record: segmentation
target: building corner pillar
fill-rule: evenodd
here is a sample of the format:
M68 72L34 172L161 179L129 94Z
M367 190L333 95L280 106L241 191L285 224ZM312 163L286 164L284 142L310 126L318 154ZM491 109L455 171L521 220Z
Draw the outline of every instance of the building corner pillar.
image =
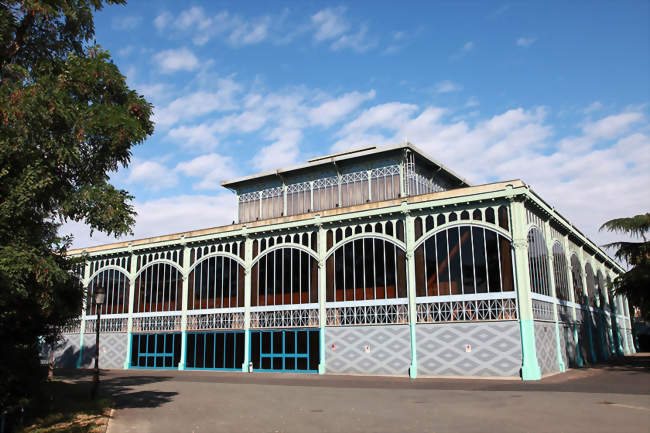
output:
M133 314L135 290L135 282L137 270L137 257L133 254L131 245L129 245L130 262L129 277L129 298L127 328L127 337L126 354L123 369L130 369L130 364L132 347Z
M326 254L327 250L326 239L326 231L319 222L317 235L318 243L317 247L318 259L318 290L319 312L319 355L318 374L325 374L326 370L326 311L326 269Z
M409 368L409 377L416 380L418 367L417 358L417 344L416 335L417 313L415 282L415 272L414 247L416 240L415 238L414 217L408 212L406 200L401 204L405 209L403 210L405 218L405 233L406 253L407 275L408 315L411 351L411 362Z
M188 291L190 268L191 268L190 259L190 249L186 244L184 238L181 243L183 247L182 285L182 299L181 322L181 349L178 370L181 371L185 369L186 359L187 335L187 321L188 299Z
M528 259L528 247L525 217L525 211L524 202L514 199L510 203L512 219L513 240L517 289L517 296L519 311L520 334L522 350L521 378L526 381L542 379L541 370L537 358L534 323L532 308L532 301L529 278Z
M242 372L249 372L250 354L250 325L251 291L252 283L251 285L253 254L253 241L250 237L246 236L244 246L244 259L245 263L244 270L244 347L244 359L241 368Z

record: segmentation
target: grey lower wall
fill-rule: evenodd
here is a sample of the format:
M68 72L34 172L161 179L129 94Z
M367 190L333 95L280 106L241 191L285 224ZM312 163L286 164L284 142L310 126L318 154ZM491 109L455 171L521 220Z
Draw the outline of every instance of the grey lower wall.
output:
M123 369L125 360L128 342L128 333L100 333L100 346L99 367L107 369ZM82 367L86 368L94 366L95 348L95 334L84 334L83 354L82 359Z
M549 322L535 321L534 323L537 358L542 374L545 375L559 371L559 367L557 353L557 347L555 329L555 322Z
M63 334L62 339L54 348L54 366L57 368L76 368L79 355L80 339L80 334ZM50 347L45 346L40 353L41 363L45 364L49 363Z
M578 366L577 354L578 348L574 333L574 325L567 323L560 323L559 326L560 333L561 353L564 364L567 368L577 368Z
M408 325L388 325L384 326L325 327L325 340L326 352L325 356L327 373L349 374L408 375L411 357L410 346L410 334Z
M521 350L520 328L517 321L499 322L422 324L416 325L418 369L418 375L427 376L466 376L519 377L522 359ZM465 349L468 344L471 350Z

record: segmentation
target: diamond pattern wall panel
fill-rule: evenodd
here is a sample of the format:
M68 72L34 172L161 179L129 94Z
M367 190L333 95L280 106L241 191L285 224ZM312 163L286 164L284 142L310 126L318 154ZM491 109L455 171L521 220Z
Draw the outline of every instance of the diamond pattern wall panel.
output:
M559 371L559 366L557 360L557 351L555 331L555 323L548 322L534 321L535 335L535 340L537 355L537 359L543 375Z
M63 334L61 342L54 348L54 366L58 368L76 368L79 352L80 334ZM50 347L43 347L40 355L41 363L46 364L49 362Z
M456 323L422 324L416 325L418 368L418 374L425 376L469 376L518 377L522 361L521 354L521 345L519 325L516 321L501 322Z
M578 366L577 363L577 343L575 339L574 333L574 329L573 324L560 324L560 332L561 340L563 351L562 355L566 367L574 368Z
M409 326L401 325L381 326L325 327L326 361L326 373L358 374L407 375L411 359Z
M125 361L128 341L127 333L100 333L100 353L99 364L100 368L113 369L122 369ZM95 334L84 334L84 339L82 367L94 367L95 345Z

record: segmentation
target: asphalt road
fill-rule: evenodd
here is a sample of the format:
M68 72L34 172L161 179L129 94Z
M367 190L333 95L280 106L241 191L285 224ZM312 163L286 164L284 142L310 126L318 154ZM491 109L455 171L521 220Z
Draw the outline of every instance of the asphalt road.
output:
M109 433L148 432L410 432L650 432L650 354L623 359L615 365L603 365L588 369L573 370L535 382L508 380L411 379L406 378L255 373L232 373L131 370L103 371L103 392L112 393L116 402L114 416L109 425ZM86 381L91 378L84 370L60 373L74 380Z

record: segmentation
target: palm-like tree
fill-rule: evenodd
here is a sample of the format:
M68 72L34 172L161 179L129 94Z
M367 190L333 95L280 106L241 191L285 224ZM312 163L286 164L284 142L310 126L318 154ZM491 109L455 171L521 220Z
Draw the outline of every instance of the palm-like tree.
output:
M605 222L600 229L618 233L626 234L634 239L639 239L639 242L627 241L613 242L604 246L608 248L616 249L615 256L618 260L627 262L631 267L627 272L617 277L612 283L616 293L627 296L631 304L639 308L643 318L650 319L650 241L646 238L650 228L650 212L632 217L615 219Z

